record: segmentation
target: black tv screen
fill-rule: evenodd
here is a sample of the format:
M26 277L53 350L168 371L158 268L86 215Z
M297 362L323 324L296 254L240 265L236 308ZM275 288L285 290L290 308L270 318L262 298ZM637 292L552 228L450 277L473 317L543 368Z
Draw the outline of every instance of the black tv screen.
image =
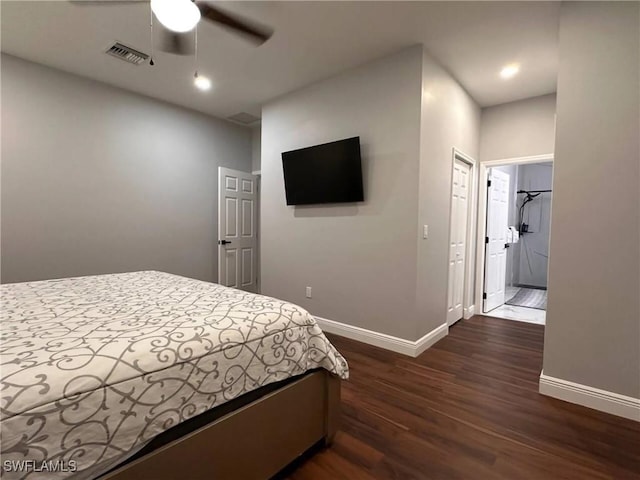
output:
M364 200L359 136L338 141L282 153L286 199L287 205L293 205L356 202Z

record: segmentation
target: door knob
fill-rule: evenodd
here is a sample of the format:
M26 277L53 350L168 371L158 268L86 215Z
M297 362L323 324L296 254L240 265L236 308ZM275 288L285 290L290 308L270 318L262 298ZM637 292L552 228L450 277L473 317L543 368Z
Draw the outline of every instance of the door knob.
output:
M231 241L225 240L219 240L218 243L220 245L224 245L232 243Z

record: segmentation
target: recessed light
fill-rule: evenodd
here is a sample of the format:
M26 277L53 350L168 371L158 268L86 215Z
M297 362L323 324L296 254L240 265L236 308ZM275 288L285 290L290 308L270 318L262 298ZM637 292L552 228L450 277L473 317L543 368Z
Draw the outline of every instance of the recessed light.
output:
M198 89L202 91L206 91L210 89L211 87L211 81L208 77L197 74L194 77L194 84Z
M500 75L503 79L507 79L511 78L517 74L519 72L520 68L518 64L511 64L502 68Z

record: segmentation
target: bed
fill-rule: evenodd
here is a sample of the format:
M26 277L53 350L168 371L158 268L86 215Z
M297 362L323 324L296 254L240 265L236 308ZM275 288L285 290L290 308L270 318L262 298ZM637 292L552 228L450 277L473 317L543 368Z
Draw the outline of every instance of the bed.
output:
M113 480L153 478L268 478L316 442L330 442L337 424L340 380L348 377L348 364L326 338L309 313L292 303L161 272L146 271L2 285L0 356L1 366L0 434L3 479L44 478L103 478Z

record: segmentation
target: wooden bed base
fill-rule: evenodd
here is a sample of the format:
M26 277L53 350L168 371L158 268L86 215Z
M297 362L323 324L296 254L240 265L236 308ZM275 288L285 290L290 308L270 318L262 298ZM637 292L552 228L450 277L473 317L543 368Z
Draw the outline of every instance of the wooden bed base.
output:
M340 402L340 379L324 370L316 370L242 407L107 474L100 480L182 480L266 480L270 478L319 441L323 440L327 445L331 443L338 427Z

